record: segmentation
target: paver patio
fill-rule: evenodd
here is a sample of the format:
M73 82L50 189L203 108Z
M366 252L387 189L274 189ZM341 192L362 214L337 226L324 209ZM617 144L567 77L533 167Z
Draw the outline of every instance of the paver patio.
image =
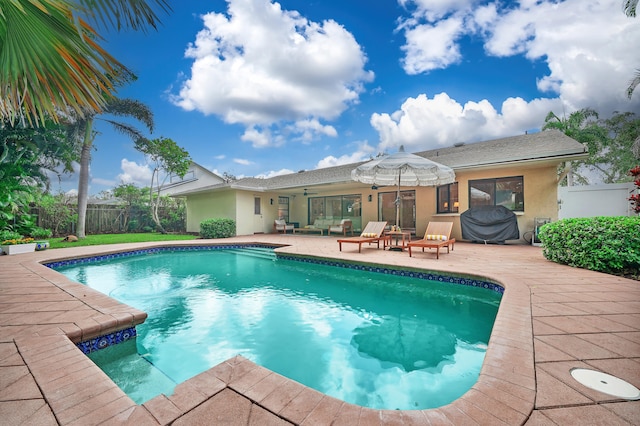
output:
M179 385L171 396L162 395L138 406L73 344L143 322L146 314L85 287L41 265L41 261L157 246L202 244L215 241L170 242L94 247L75 247L0 258L0 424L15 425L133 424L138 425L174 424L285 425L467 425L555 425L640 425L640 401L626 401L585 387L570 377L571 368L584 367L612 374L640 388L640 282L546 262L539 247L524 245L486 245L457 243L454 251L435 260L435 253L416 253L411 259L406 252L391 252L363 246L362 253L345 248L340 253L335 237L267 234L232 238L218 242L266 242L287 245L277 250L289 253L480 276L501 283L505 290L479 380L463 397L439 409L407 411L375 410L344 403L298 384L237 356Z

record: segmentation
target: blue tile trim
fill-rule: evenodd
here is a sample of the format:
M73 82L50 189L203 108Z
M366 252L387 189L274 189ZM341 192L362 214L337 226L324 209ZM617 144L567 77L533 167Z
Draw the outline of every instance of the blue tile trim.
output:
M44 266L54 269L61 267L70 266L120 258L164 252L172 252L177 251L181 252L188 251L204 251L231 249L239 249L248 247L269 248L273 249L279 247L278 245L260 244L230 244L226 245L196 245L184 246L160 247L136 250L94 256L69 259L58 261L43 263Z
M437 281L440 282L484 288L504 295L504 287L493 282L470 277L446 275L444 275L431 271L427 271L396 269L369 264L350 263L346 262L327 259L278 254L278 259L298 261L306 263L310 263L344 268L406 277Z
M425 271L405 269L397 269L362 263L352 263L328 259L289 255L277 253L278 259L283 259L358 270L422 279L439 281L454 284L485 288L503 294L505 287L493 282L467 276L444 275L431 271ZM249 247L268 248L274 249L281 246L259 243L252 243L248 244L199 245L160 247L108 254L82 258L77 258L43 264L52 269L61 267L140 255L163 252L238 249Z
M78 343L76 345L85 355L129 340L135 338L137 334L135 327L130 327L113 333Z

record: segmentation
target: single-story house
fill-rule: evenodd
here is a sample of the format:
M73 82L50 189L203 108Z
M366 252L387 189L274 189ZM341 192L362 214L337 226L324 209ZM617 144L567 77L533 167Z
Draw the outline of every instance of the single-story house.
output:
M461 240L460 214L472 206L489 205L503 205L516 213L521 236L532 229L536 218L558 219L558 197L559 167L566 162L588 158L588 154L585 146L557 130L548 130L540 132L475 143L462 144L414 153L452 168L456 175L456 182L436 187L401 187L400 226L405 230L414 230L417 236L422 236L429 221L454 221L452 236ZM374 187L352 180L351 171L364 162L295 173L268 178L245 178L233 181L192 187L187 190L174 192L174 196L187 197L187 232L198 232L200 221L211 218L230 218L236 221L238 235L273 232L274 219L282 218L298 227L313 225L326 227L343 219L351 219L356 233L370 221L385 220L395 224L397 187Z

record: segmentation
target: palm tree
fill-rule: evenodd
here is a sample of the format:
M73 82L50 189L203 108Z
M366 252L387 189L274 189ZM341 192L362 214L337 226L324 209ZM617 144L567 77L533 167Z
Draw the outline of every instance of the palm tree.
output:
M47 115L57 120L70 109L79 117L101 113L118 84L130 78L130 71L97 44L102 38L87 21L93 21L102 27L125 28L144 31L149 25L155 29L159 22L154 6L166 12L171 11L167 0L0 0L0 119L12 122L18 117L29 124L42 125Z
M91 152L97 132L93 129L95 120L103 121L109 124L117 131L136 141L145 137L137 128L125 123L100 117L95 112L85 111L85 113L72 120L68 126L68 137L72 140L78 141L80 148L80 168L78 188L78 223L76 231L77 238L85 238L85 228L89 178L89 167L91 159ZM128 99L110 98L102 110L104 114L122 117L131 117L142 122L151 133L154 127L153 114L149 107L139 101Z
M569 114L569 117L558 117L554 112L549 112L545 119L545 123L542 130L552 129L556 129L562 132L581 143L586 144L588 148L592 148L597 141L606 136L602 132L602 128L593 121L598 119L597 112L589 108L585 108ZM586 179L576 173L571 162L565 162L563 170L558 179L559 182L567 177L567 186L573 186L574 179L578 179L584 183ZM593 149L589 149L591 154ZM578 162L580 165L584 162Z
M638 4L638 0L624 0L623 6L625 14L629 17L636 17L636 13ZM630 100L635 89L640 83L640 69L635 71L637 72L634 77L631 81L629 86L627 90L627 95Z

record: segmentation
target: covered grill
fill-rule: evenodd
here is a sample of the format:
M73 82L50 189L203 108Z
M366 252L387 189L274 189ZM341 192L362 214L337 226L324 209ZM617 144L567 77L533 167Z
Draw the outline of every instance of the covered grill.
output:
M460 215L462 234L462 239L477 242L492 242L501 244L508 240L516 240L520 238L519 230L516 215L510 210L503 206L478 206L467 210Z

